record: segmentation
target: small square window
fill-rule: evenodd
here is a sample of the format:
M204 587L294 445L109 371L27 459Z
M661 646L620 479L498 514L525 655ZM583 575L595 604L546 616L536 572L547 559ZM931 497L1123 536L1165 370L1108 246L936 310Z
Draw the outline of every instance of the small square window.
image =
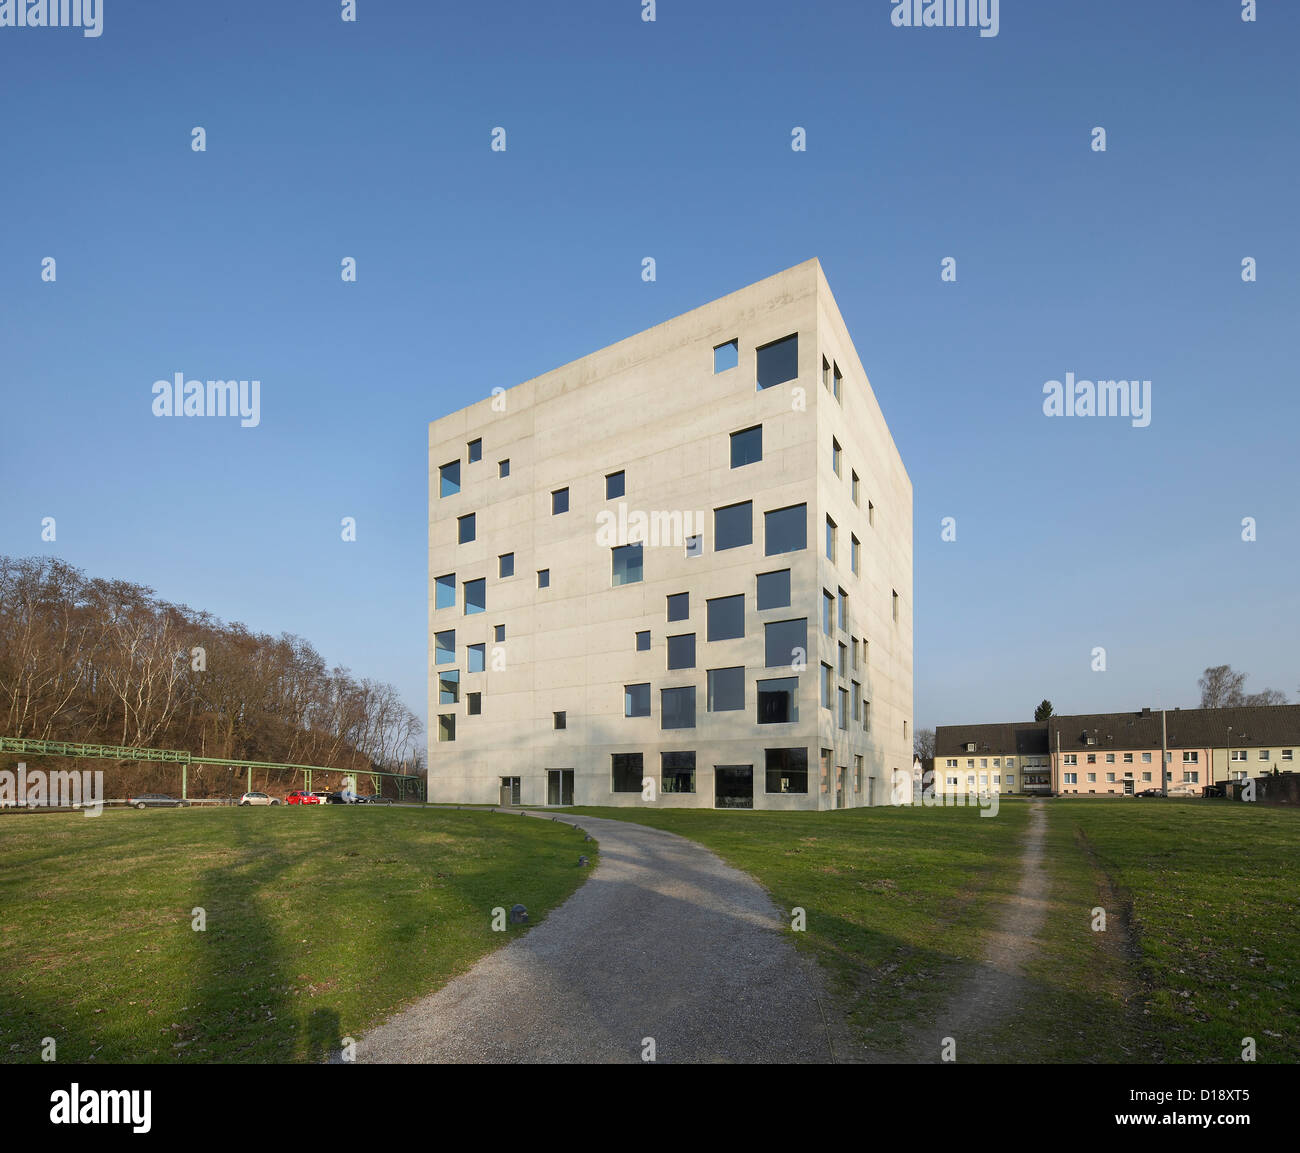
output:
M472 513L458 517L458 543L466 543L473 542L476 538L476 514Z
M738 365L738 340L732 340L714 347L714 370L715 374L734 368Z
M651 646L651 635L649 630L637 631L635 637L635 647L636 651L649 651Z
M625 493L625 472L621 471L606 475L606 500L623 497Z
M696 725L696 690L694 686L661 689L661 729L694 728Z
M473 692L467 694L467 715L481 715L481 704L482 692Z
M667 621L671 622L689 619L689 593L680 593L667 596Z
M506 638L506 626L503 624L494 625L494 639L496 643L504 642Z
M555 711L553 714L553 726L554 730L565 730L567 726L567 719L565 711Z
M552 515L559 515L567 512L569 508L569 489L566 487L552 492Z
M727 668L713 669L707 671L707 711L714 712L743 710L745 706L745 666L735 666Z
M685 548L685 554L686 558L699 557L703 555L703 540L702 535L697 534L686 537Z
M499 478L507 478L510 474L510 460L507 458L498 462L498 472Z
M499 555L499 578L508 578L514 575L514 553L508 553Z
M544 588L549 587L550 581L550 574L549 569L537 570L537 588Z
M808 652L807 617L793 620L768 622L764 624L765 650L765 668L795 667L805 660Z
M707 600L707 641L715 641L744 638L744 599L743 594Z
M482 442L480 437L468 442L467 448L468 450L468 460L470 464L481 460L482 454Z
M756 349L756 360L757 389L762 390L798 378L798 335L794 334Z
M761 424L730 434L730 467L733 469L762 460L762 428Z
M695 633L670 636L667 639L667 670L695 668Z
M643 581L643 542L636 543L612 548L612 587Z

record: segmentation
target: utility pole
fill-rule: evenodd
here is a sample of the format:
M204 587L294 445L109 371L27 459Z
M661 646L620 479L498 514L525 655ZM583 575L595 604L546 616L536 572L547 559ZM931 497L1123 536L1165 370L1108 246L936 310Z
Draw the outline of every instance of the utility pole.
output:
M1161 792L1162 796L1168 797L1168 785L1169 773L1167 769L1168 760L1166 720L1166 711L1163 707L1161 711L1162 733L1162 760L1160 769L1161 775Z

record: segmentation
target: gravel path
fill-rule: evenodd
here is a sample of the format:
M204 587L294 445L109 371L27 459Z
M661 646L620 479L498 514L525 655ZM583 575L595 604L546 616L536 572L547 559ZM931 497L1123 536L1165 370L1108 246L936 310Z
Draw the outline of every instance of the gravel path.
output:
M813 963L798 956L789 938L789 924L754 879L727 865L704 847L673 834L618 820L562 816L558 819L586 830L599 842L600 863L582 887L540 924L480 961L471 970L359 1040L358 1062L624 1063L642 1061L646 1038L653 1038L657 1062L830 1062L833 1056L819 1000L821 981Z

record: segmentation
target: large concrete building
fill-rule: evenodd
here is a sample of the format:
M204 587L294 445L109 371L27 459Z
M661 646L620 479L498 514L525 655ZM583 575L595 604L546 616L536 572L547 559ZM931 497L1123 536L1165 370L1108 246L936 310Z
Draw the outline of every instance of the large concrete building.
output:
M638 805L783 809L823 809L888 803L891 773L913 764L912 486L819 264L811 260L431 423L429 432L430 506L429 800L474 803Z

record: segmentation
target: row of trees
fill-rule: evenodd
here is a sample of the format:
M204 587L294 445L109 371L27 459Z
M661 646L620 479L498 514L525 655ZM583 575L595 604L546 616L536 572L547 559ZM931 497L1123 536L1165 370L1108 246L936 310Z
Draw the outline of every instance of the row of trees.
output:
M329 765L348 771L420 772L422 724L391 685L354 677L344 668L331 668L307 640L292 635L268 636L157 597L152 589L125 581L88 578L82 571L56 558L0 558L0 735L109 744L177 748L210 757Z

